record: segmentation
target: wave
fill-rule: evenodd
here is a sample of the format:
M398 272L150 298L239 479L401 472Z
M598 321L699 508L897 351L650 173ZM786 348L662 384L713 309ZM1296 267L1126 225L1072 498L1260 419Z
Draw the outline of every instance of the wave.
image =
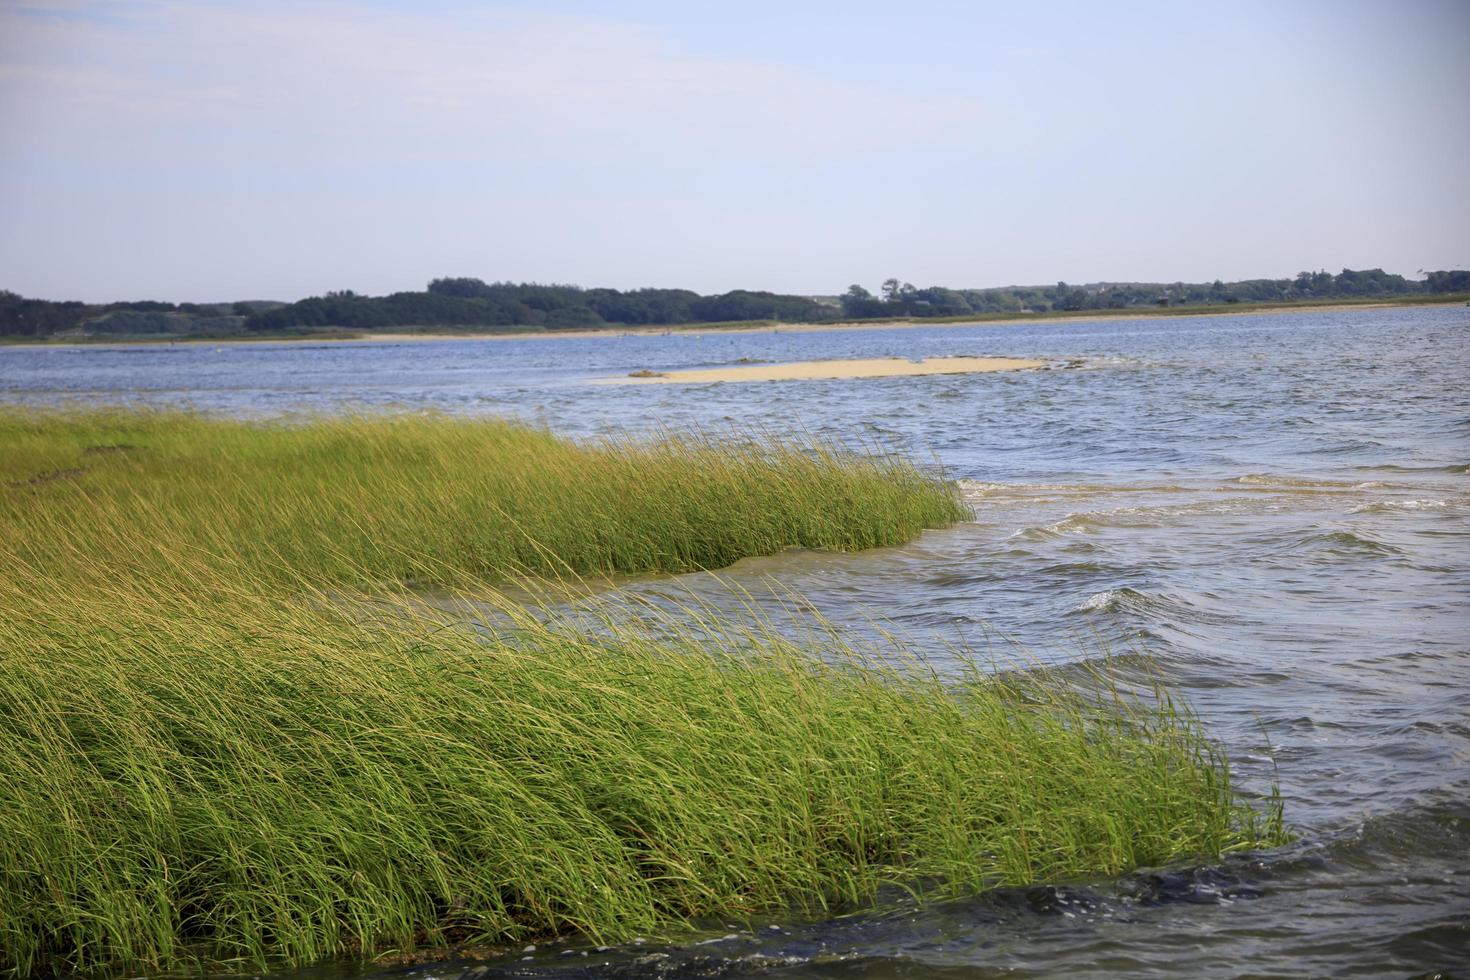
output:
M1043 540L1075 533L1088 533L1102 525L1088 514L1070 514L1052 524L1020 528L1010 535L1010 539L1030 540L1034 541Z
M1349 514L1416 511L1444 509L1452 506L1453 502L1447 499L1408 499L1406 500L1391 500L1377 501L1356 506L1349 510Z
M1370 468L1387 472L1420 474L1435 473L1445 473L1461 475L1470 474L1470 463L1462 463L1439 465L1411 465L1388 463L1374 465Z
M1083 495L1101 494L1113 492L1113 488L1097 485L1078 484L1018 483L1003 483L964 479L959 479L956 484L967 498L976 499L988 498L996 495L1014 499L1030 499L1039 494Z
M1124 606L1132 600L1144 598L1144 594L1126 587L1118 589L1110 589L1092 595L1076 606L1070 611L1079 613L1098 612L1118 612L1123 610Z
M1463 781L1439 788L1436 793L1441 799L1425 801L1417 806L1370 816L1348 827L1330 831L1315 840L1304 841L1280 855L1270 864L1278 871L1289 871L1305 857L1310 864L1324 858L1351 863L1393 864L1407 860L1422 859L1436 861L1450 855L1470 855L1470 806L1465 802L1470 785Z
M1306 536L1301 542L1307 549L1354 555L1394 556L1402 554L1400 549L1353 530L1331 530Z
M1010 535L1021 540L1043 541L1066 535L1087 534L1110 528L1136 530L1153 526L1171 526L1186 519L1278 514L1291 511L1333 509L1349 514L1438 510L1470 502L1470 498L1457 487L1370 481L1355 482L1268 474L1246 474L1223 484L1190 487L1173 484L1114 485L1051 483L1016 484L966 480L958 481L964 496L986 523L986 514L999 508L1073 506L1059 515L1054 510L1035 524L1023 524Z
M992 482L973 479L958 479L957 484L963 492L977 494L1006 493L1021 494L1044 493L1087 494L1160 493L1182 493L1195 492L1196 488L1173 484L1100 484Z
M1023 526L1009 536L1018 540L1043 541L1067 535L1090 534L1113 528L1135 530L1169 526L1188 518L1277 513L1287 508L1279 502L1257 499L1206 499L1141 506L1070 512L1051 523Z
M1088 596L1070 610L1069 614L1084 615L1100 613L1148 618L1156 622L1178 628L1187 625L1231 625L1236 621L1230 614L1209 609L1206 605L1214 598L1205 593L1198 596L1147 592L1126 586L1100 591Z
M1363 487L1368 485L1351 481L1304 477L1267 473L1254 473L1237 477L1233 482L1241 485L1301 489L1315 489L1341 491L1347 491Z

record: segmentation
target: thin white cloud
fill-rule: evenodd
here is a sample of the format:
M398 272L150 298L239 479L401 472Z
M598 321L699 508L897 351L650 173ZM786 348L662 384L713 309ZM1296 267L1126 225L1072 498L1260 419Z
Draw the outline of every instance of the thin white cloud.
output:
M68 3L65 19L17 11L0 16L0 30L12 37L4 52L9 124L20 123L21 137L73 146L96 142L168 140L204 130L222 132L241 143L269 135L273 154L299 147L345 159L368 152L381 159L434 151L464 158L503 157L508 152L567 152L594 145L602 153L714 152L765 146L776 153L821 154L840 152L838 135L904 119L906 141L938 145L984 115L973 102L908 97L755 60L698 57L674 49L648 29L585 18L489 10L448 13L364 10L344 3L217 5L192 3L135 4L126 19L77 20L86 6Z

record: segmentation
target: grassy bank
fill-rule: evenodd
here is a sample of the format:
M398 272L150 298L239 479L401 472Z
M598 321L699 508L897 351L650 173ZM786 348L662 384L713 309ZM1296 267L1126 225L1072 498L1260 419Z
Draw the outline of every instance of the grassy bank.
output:
M0 586L0 656L0 968L16 976L102 967L153 970L224 958L283 964L445 943L522 941L574 931L604 942L664 930L692 919L853 908L887 883L945 893L1201 858L1273 840L1273 828L1234 802L1222 759L1167 704L1099 709L1058 681L941 683L925 670L888 668L831 648L823 659L761 631L658 641L628 627L589 633L532 624L492 637L417 613L371 619L328 603L249 599L199 565L189 594L127 588L106 596L45 602Z
M853 908L889 885L939 894L1204 858L1280 840L1279 811L1253 812L1235 798L1224 761L1166 698L1128 700L1040 673L944 680L897 650L877 655L830 640L806 643L691 612L697 634L669 621L567 619L493 598L487 584L517 573L633 571L711 566L787 545L852 548L892 542L963 515L949 486L899 460L860 458L816 447L689 440L580 446L507 424L413 417L250 425L172 414L0 414L0 879L0 973L20 977L85 970L175 971L230 958L277 966L463 942L501 943L575 932L606 941L673 929L691 921ZM406 586L427 582L465 590L449 613L424 606Z
M816 443L686 437L574 444L541 431L503 422L428 416L385 416L250 424L166 412L0 412L0 530L14 545L21 566L44 570L61 562L81 573L104 568L144 582L171 578L178 554L200 552L229 560L255 585L290 582L357 584L364 579L444 586L524 575L560 577L718 568L745 557L793 547L853 550L903 543L923 529L951 523L968 515L951 484L892 455L859 455Z

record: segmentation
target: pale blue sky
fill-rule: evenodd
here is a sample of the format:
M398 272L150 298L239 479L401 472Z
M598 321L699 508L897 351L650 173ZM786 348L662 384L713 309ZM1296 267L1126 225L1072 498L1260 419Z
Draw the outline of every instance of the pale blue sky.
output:
M288 299L344 287L372 293L418 288L437 275L718 291L740 287L823 294L896 276L923 285L975 286L1106 279L1183 280L1291 275L1302 269L1381 266L1395 272L1470 266L1469 2L1073 3L661 2L111 2L0 0L0 287L47 298Z

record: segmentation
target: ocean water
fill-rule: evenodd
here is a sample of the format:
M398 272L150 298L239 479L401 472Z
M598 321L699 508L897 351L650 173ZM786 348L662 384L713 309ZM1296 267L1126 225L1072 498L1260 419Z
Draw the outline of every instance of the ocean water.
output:
M688 597L738 609L741 593L799 592L825 617L856 630L896 629L943 667L958 645L1000 656L1014 649L1064 669L1110 654L1142 658L1186 696L1248 793L1266 793L1277 780L1299 842L1202 866L1149 869L1117 879L1070 881L927 906L899 902L829 920L717 924L682 941L597 948L573 942L490 960L374 971L334 966L296 976L538 977L1305 976L1414 976L1435 971L1470 974L1470 308L1440 308L898 329L392 343L48 348L0 348L0 401L170 404L244 416L389 408L517 417L575 437L698 427L802 431L933 459L959 481L977 517L900 547L856 554L793 552L746 561L718 573L645 580L628 587L651 599ZM1022 355L1048 360L1046 371L916 378L620 387L586 383L635 371L827 357Z

